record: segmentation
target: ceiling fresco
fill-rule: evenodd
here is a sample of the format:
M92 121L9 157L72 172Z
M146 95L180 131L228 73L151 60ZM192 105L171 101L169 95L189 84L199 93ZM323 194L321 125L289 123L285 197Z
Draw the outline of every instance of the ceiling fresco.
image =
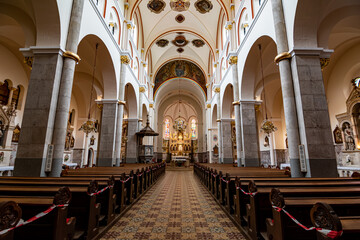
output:
M170 79L177 78L187 78L199 84L206 94L206 80L204 74L200 68L192 62L184 60L175 60L170 62L169 62L160 68L155 77L155 82L154 93L155 93L162 83L163 83Z

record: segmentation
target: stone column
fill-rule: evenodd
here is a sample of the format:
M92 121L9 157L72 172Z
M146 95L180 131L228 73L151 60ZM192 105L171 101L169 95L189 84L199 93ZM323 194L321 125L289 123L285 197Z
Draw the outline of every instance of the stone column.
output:
M324 85L320 62L320 55L322 51L316 50L293 50L292 68L297 109L299 125L300 139L305 148L305 154L307 165L307 170L306 177L337 177L337 165L330 122L327 102Z
M115 146L116 128L117 114L118 104L118 100L102 100L103 108L102 113L101 132L100 137L101 141L99 145L99 157L97 162L97 166L112 166L115 161Z
M16 89L17 91L17 88L11 87L10 89L8 101L7 106L11 106L12 102L13 94Z
M222 157L223 163L228 164L232 164L233 162L232 147L231 128L231 123L232 119L223 119L221 120L221 124L222 130L221 128L222 136L221 134L222 142L222 149L223 155Z
M54 130L52 141L54 145L54 152L52 164L52 169L49 176L54 177L59 177L62 170L63 154L65 146L65 142L71 97L75 67L76 63L80 60L79 56L76 54L78 46L81 22L84 4L84 0L79 0L77 1L73 1L73 3L68 33L66 47L66 51L63 56L65 57L64 61L57 106Z
M45 176L45 162L49 144L51 144L54 125L54 120L56 111L57 101L63 62L61 55L62 51L58 48L48 49L35 47L31 49L34 55L34 60L31 73L23 117L21 133L18 146L17 155L14 168L14 176Z
M138 119L128 119L128 135L127 150L126 163L137 163L137 141L136 134L138 126Z
M126 70L127 66L130 62L130 60L127 54L123 54L125 55L121 55L120 75L119 86L119 103L117 115L116 130L115 150L116 154L116 166L120 166L121 160L121 149L122 137L123 119L124 105L126 104L124 100L125 88L125 84Z
M221 104L220 95L220 88L218 87L214 89L217 94L217 103L218 101L217 108L217 120L218 134L219 152L219 163L223 163L223 152L222 135L221 118L221 113L220 102Z
M240 167L242 166L241 157L242 148L241 137L242 136L241 125L240 105L239 98L239 89L238 72L238 68L237 63L238 59L236 55L237 54L232 54L229 59L229 63L230 63L232 67L233 79L233 90L234 102L233 102L235 117L236 140L237 152L237 166Z
M259 142L257 125L256 116L255 106L256 102L254 101L240 101L240 110L242 125L242 144L244 161L245 167L256 167L260 165L260 157Z
M299 129L296 106L294 93L294 89L292 76L290 62L291 55L288 53L289 49L284 15L283 11L282 0L271 0L274 21L278 55L275 60L279 65L282 92L284 108L284 112L287 132L288 140L290 164L292 177L302 177L304 176L300 169L299 150L300 141L299 134Z

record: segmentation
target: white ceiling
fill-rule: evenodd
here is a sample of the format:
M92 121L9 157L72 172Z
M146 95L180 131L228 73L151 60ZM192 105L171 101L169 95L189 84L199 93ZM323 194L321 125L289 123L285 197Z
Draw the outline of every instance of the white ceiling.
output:
M133 5L129 7L138 7L142 20L144 35L144 45L145 53L147 54L151 53L151 58L153 73L164 63L168 60L176 58L187 58L195 62L202 67L205 73L209 72L208 69L209 56L215 52L216 46L216 40L219 17L221 9L220 0L210 0L213 5L212 11L204 14L199 13L194 6L195 0L191 0L189 10L181 12L173 11L170 7L170 0L163 0L166 4L165 9L158 14L150 11L147 6L149 0L143 0L137 5ZM177 36L176 32L184 32L184 35L189 42L189 43L184 49L185 51L180 55L176 50L177 48L171 42ZM158 40L163 38L170 41L169 45L164 48L159 47L154 43ZM191 41L195 39L202 39L207 45L199 48L194 47ZM186 19L181 23L178 23L175 18L178 14L182 14Z

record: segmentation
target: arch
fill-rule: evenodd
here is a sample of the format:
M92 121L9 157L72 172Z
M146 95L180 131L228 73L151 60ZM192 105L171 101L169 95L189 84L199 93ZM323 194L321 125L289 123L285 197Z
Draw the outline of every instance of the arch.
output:
M259 60L259 43L262 47L262 51L264 75L265 79L267 75L270 75L275 72L278 72L278 69L273 60L277 53L276 48L276 43L271 37L263 35L256 40L253 44L249 51L245 61L240 89L241 99L251 100L255 99L255 93L256 89L255 87L258 81L261 80L261 72Z
M239 20L238 23L237 31L238 45L240 45L241 40L240 33L241 22L242 24L241 20L243 16L243 15L247 8L245 8L247 7L243 8L240 14Z
M145 127L148 116L148 110L146 104L142 104L142 126Z
M59 46L60 44L62 33L61 35L61 30L60 15L58 5L58 1L54 0L38 0L36 1L32 1L36 22L36 46ZM43 10L46 9L46 11Z
M125 87L125 100L128 111L128 118L130 119L134 119L138 117L138 109L137 98L134 86L130 83L127 83Z
M212 116L211 120L212 119L211 123L213 124L211 124L212 128L217 128L217 114L218 116L217 111L217 105L216 103L213 107Z
M97 36L93 34L88 34L82 38L79 44L78 51L79 55L82 57L82 61L76 66L77 70L84 73L88 72L88 68L92 69L95 51L95 46L97 43L99 44L98 51L96 71L96 79L98 79L100 85L104 91L103 95L104 99L115 99L117 96L117 83L115 69L113 61L109 50L103 41ZM88 74L92 75L92 72ZM98 60L101 59L101 61Z
M230 119L233 108L232 102L234 101L233 92L233 86L230 82L226 87L222 98L222 102L221 106L222 110L222 117L226 119Z
M117 10L115 7L113 7L110 9L114 11L116 15L117 21L115 24L117 25L113 26L117 28L114 30L118 31L118 41L117 41L120 46L121 36L121 26L120 22L121 23L118 11ZM111 18L110 16L110 20L111 22ZM113 34L115 34L114 31ZM111 12L110 15L111 17ZM110 22L109 24L111 24Z
M18 46L21 47L28 47L36 45L37 26L35 24L29 14L21 9L15 6L3 3L0 3L0 15L4 15L8 16L17 22L22 30L23 31L25 44L22 46ZM60 36L58 36L58 42L60 42Z

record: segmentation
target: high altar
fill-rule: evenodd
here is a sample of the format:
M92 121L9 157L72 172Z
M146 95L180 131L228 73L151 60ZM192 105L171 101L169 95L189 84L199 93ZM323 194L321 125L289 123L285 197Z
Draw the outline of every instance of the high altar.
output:
M174 122L175 123L173 127L175 131L174 133L170 134L169 140L164 140L163 145L163 149L168 153L171 155L171 160L174 161L183 161L190 160L192 155L196 149L195 148L197 140L192 140L191 134L185 131L187 126L184 120L179 119Z

